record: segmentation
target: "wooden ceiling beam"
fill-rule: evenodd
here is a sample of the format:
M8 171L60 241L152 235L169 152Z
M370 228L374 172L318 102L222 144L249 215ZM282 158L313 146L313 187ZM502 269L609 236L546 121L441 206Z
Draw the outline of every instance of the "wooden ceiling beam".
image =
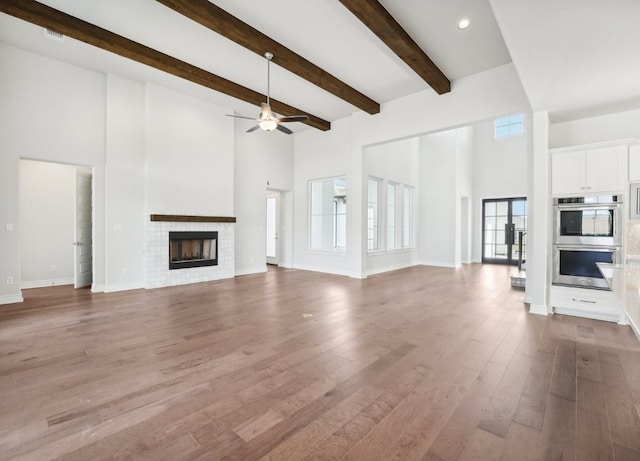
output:
M274 56L272 62L284 68L319 87L370 114L376 114L380 112L380 105L376 102L286 47L207 0L155 0L160 3L246 48L262 56L267 52L271 52Z
M190 64L70 15L32 0L1 0L0 11L7 14L70 37L140 63L258 106L266 100L267 96ZM271 107L277 113L285 116L289 115L306 114L310 119L304 123L324 131L329 130L331 126L330 122L279 101L270 99Z
M376 0L338 0L352 13L424 80L440 95L451 91L450 81L428 56L384 7Z

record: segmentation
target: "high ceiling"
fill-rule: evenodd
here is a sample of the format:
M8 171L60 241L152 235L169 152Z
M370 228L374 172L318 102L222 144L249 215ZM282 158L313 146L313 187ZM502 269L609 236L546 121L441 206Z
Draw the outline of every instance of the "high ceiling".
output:
M640 108L640 1L636 0L490 0L526 93L533 110L548 110L553 120L558 121L574 119L609 112Z
M533 109L550 109L552 117L559 119L597 111L608 105L640 106L640 71L636 57L640 40L638 23L640 3L635 0L562 0L381 0L380 2L452 83L452 92L458 79L511 62L510 52ZM304 58L382 106L389 101L421 91L434 91L427 83L338 0L279 0L259 1L216 0L211 2ZM218 34L155 0L41 0L43 4L110 31L262 94L266 93L266 61L262 56ZM257 106L195 84L67 37L62 43L43 37L43 28L5 14L0 14L0 41L86 68L165 85L211 101L243 115L257 115ZM328 121L337 120L359 110L355 105L335 96L278 65L277 55L271 68L271 97ZM470 18L471 26L463 31L456 25L461 18Z

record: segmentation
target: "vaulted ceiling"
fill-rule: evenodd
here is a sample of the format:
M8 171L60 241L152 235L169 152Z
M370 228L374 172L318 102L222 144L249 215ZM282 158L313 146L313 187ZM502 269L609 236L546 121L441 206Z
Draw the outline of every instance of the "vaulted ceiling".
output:
M274 52L271 79L272 108L283 115L303 113L310 115L309 125L326 131L331 122L361 110L374 116L387 102L425 90L443 94L454 90L458 79L511 62L511 57L534 109L548 109L558 118L601 110L605 105L640 102L640 70L630 53L640 42L634 22L639 17L637 0L613 0L605 5L599 0L565 0L558 2L531 0L367 0L273 0L257 2L226 0L0 0L0 41L93 70L161 84L195 95L244 115L255 116L267 90L265 51ZM67 35L62 43L44 38L42 25ZM602 90L618 67L624 72L615 89ZM608 68L597 67L601 54L610 51L618 62L607 58ZM575 81L567 81L565 76L575 77L579 70L583 75L577 94ZM469 18L472 26L461 31L456 25L461 18ZM618 38L637 39L632 43L616 40L617 48L609 51L609 44ZM585 39L597 53L580 44ZM570 29L563 28L568 13ZM564 4L575 4L573 12ZM626 64L617 58L627 55ZM556 74L545 72L548 65ZM631 30L617 30L620 25Z

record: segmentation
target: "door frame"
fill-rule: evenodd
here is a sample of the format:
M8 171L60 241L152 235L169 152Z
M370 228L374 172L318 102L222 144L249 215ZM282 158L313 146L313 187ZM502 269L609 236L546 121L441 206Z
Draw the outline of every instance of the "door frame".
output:
M507 259L487 258L485 256L485 205L489 202L499 202L508 201L507 219L507 223L512 224L513 220L513 214L512 205L514 201L527 201L527 197L521 197L512 197L498 198L482 199L482 206L481 213L482 217L481 240L481 262L484 264L497 264L518 266L518 261L513 259L513 246L516 244L508 244L507 253Z
M268 189L265 201L265 254L266 264L279 266L280 262L280 245L279 241L281 214L281 193L278 191ZM275 256L271 257L267 255L267 244L269 228L268 209L267 203L271 199L275 200L275 238L274 236L275 244Z

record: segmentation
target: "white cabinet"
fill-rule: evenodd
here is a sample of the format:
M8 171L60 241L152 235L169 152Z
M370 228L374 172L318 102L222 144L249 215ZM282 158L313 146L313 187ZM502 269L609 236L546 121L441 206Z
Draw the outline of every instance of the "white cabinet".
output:
M571 194L577 192L584 192L586 179L586 151L580 151L556 153L552 154L552 191L553 195Z
M551 163L552 167L552 195L591 194L606 192L616 192L623 191L626 187L626 158L627 146L619 146L576 149L565 149L552 151Z
M629 164L628 162L629 180L631 182L640 182L640 144L634 144L629 146Z
M552 286L550 293L550 302L554 313L595 319L625 324L625 314L619 301L613 292L609 291L558 286Z

